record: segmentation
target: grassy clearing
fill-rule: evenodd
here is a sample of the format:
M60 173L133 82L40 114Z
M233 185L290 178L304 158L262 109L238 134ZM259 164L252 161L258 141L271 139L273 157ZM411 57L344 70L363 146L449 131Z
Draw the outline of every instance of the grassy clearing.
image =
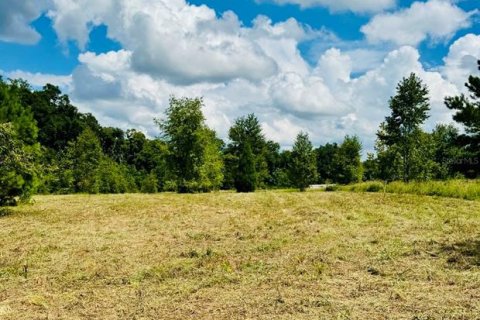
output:
M255 194L222 193L191 195L161 194L156 195L60 196L36 196L36 204L4 211L0 219L0 319L476 319L480 313L480 202L406 195L309 192L260 192Z
M438 196L456 198L471 200L476 200L480 199L480 180L449 180L447 181L409 182L411 183L397 182L389 183L386 187L385 191L389 193L406 194L412 194L432 196ZM335 189L337 190L359 192L384 192L384 184L381 182L374 181L345 186L341 186Z

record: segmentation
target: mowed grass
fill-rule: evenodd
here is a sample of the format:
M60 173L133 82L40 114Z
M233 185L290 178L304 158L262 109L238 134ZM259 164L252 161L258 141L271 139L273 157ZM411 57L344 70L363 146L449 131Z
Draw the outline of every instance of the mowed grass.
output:
M0 219L0 319L480 319L480 202L410 195L310 192L304 193L274 191L251 194L220 193L189 195L163 194L154 195L44 196L35 197L35 204L2 211Z

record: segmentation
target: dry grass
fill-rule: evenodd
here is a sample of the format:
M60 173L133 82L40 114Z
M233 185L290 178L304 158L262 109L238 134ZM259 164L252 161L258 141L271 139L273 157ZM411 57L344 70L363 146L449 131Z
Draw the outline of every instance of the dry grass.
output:
M406 195L308 192L308 193L262 192L254 194L219 193L200 195L177 195L47 196L37 197L35 205L16 208L0 213L0 319L387 319L480 319L480 202Z

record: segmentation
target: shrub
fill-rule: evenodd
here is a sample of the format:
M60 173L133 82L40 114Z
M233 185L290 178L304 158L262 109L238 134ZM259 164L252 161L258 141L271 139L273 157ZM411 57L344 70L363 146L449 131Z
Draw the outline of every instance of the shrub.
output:
M146 176L142 182L141 191L143 193L151 193L149 194L157 193L158 191L158 180L156 174L152 172Z

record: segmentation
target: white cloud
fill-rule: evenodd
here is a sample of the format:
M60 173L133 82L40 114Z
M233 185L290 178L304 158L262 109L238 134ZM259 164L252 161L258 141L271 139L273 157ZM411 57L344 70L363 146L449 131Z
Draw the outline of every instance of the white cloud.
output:
M14 71L6 72L2 72L6 78L13 79L22 79L27 81L33 86L38 87L42 87L48 83L58 86L63 89L68 91L72 83L72 76L68 75L64 76L40 73L33 73L20 70L16 70Z
M382 13L373 17L370 22L362 27L361 30L366 36L368 41L373 42L389 41L399 45L417 45L427 39L435 42L450 39L459 30L471 26L471 16L477 11L466 12L452 3L448 0L430 0L426 2L414 2L409 8L391 13Z
M24 44L35 44L40 40L41 36L35 29L30 26L30 23L39 17L43 9L45 9L46 4L46 0L40 0L36 1L0 1L0 41L12 42Z
M433 116L429 123L449 120L450 113L443 105L443 96L457 94L460 81L465 82L465 74L471 70L472 57L480 53L480 36L469 35L453 44L445 61L445 66L437 71L427 69L421 64L418 50L408 45L387 53L372 46L364 48L357 44L352 48L330 45L318 54L314 67L307 63L298 48L302 41L312 40L330 42L333 36L325 31L314 30L291 19L276 24L262 15L256 19L251 27L245 27L233 13L229 12L220 17L211 9L205 6L193 6L182 0L103 0L53 0L54 6L49 13L61 41L76 41L81 48L88 44L90 27L104 23L108 28L108 36L122 44L123 49L102 54L83 52L79 57L80 64L70 77L51 77L47 75L22 74L29 80L39 82L44 80L56 83L65 83L74 103L84 112L91 112L105 125L140 129L154 137L158 133L152 119L163 114L170 96L204 97L207 122L225 139L234 118L253 112L258 116L268 137L289 146L299 130L307 131L315 144L341 140L345 134L358 134L368 150L372 148L378 126L389 112L388 99L394 94L397 83L411 72L417 73L429 87L431 92ZM442 38L423 28L423 33L433 39ZM444 6L444 1L431 0L423 6L433 3Z
M358 134L368 150L372 149L376 131L380 123L389 112L388 99L394 94L397 83L411 72L416 72L431 89L433 115L429 127L436 121L449 121L450 113L443 105L444 96L458 94L457 87L448 81L438 72L425 70L420 61L418 51L412 47L403 47L389 53L381 64L360 77L354 78L350 75L351 64L349 55L337 49L328 50L320 59L316 67L308 69L306 75L289 72L280 72L276 75L257 82L246 79L236 79L219 84L203 83L188 85L173 84L135 70L131 64L129 51L122 51L99 55L87 53L79 57L82 64L73 76L72 98L84 111L93 112L105 124L139 128L154 136L157 131L151 118L163 115L170 95L185 96L203 96L206 104L205 113L209 125L216 129L223 138L227 137L228 129L235 118L253 112L257 114L268 137L288 146L299 130L308 131L316 144L328 141L339 141L347 134ZM335 65L341 71L334 77Z
M125 49L131 52L132 65L137 71L148 73L155 77L168 79L170 82L188 84L205 81L212 82L222 82L237 78L256 80L275 74L277 66L272 58L266 55L257 43L249 38L234 12L226 12L219 19L213 10L205 6L195 6L187 4L184 0L169 0L149 1L141 0L103 1L85 0L68 1L62 0L54 0L56 7L49 12L54 22L54 27L62 41L76 40L82 49L88 41L89 28L93 25L104 24L108 26L109 36L121 43ZM296 32L301 32L298 27Z
M442 69L442 72L445 76L449 80L460 88L463 88L467 78L470 75L479 73L477 62L480 58L480 35L468 34L463 37L455 41L451 46L448 54L444 59L445 65Z
M391 8L395 6L397 0L257 0L257 2L272 2L276 3L280 5L290 4L294 4L298 5L303 8L316 7L325 7L334 12L341 11L348 11L364 13L367 12L376 12Z

